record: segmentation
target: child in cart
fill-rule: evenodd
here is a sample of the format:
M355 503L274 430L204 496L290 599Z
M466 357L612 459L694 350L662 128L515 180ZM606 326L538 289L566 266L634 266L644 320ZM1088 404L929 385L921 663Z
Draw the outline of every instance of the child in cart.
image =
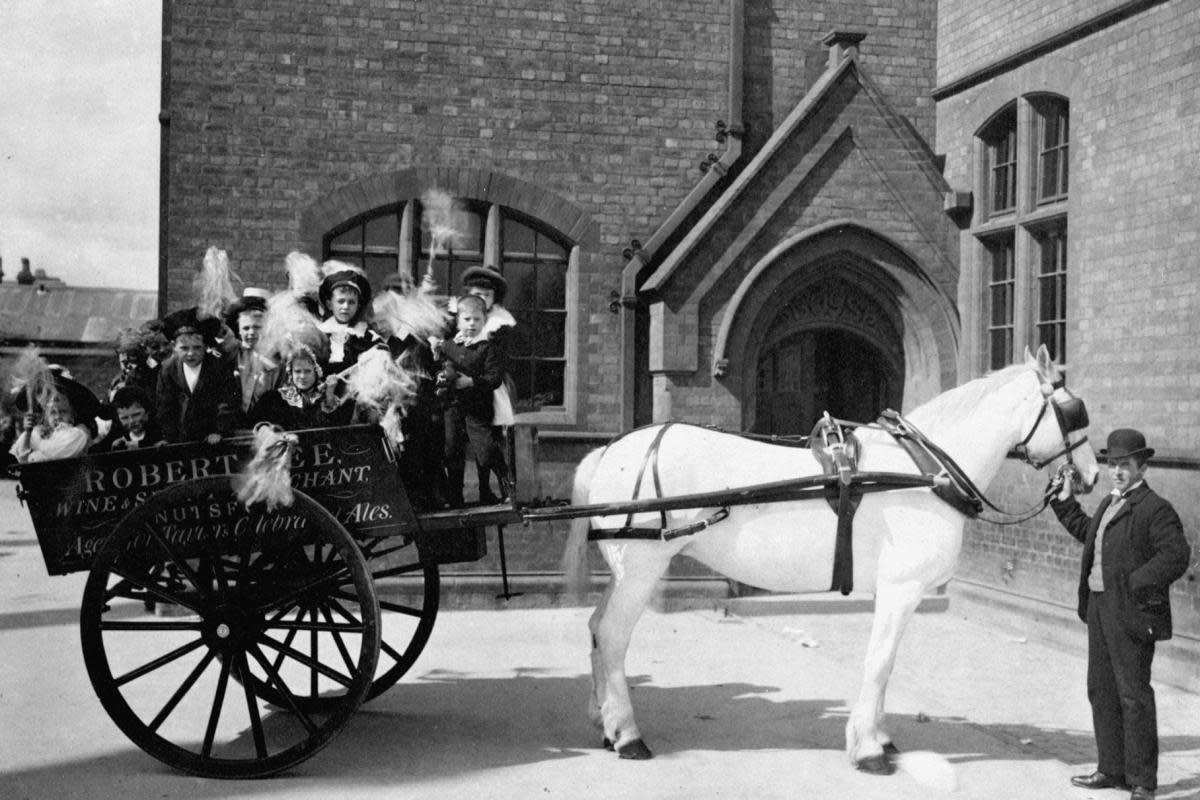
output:
M296 346L285 358L283 366L285 381L281 386L266 393L255 405L252 412L252 421L256 427L264 423L276 425L285 430L328 427L349 424L354 408L354 403L339 403L336 398L326 397L322 359L316 348L301 344Z
M491 435L501 460L507 465L509 452L508 432L515 423L513 400L515 393L511 376L507 373L508 357L512 347L512 335L516 326L516 320L504 306L508 285L506 280L496 269L486 266L467 268L462 277L465 293L480 297L484 302L487 316L483 331L499 354L501 363L505 365L505 373L493 394L493 417L491 425ZM490 481L490 470L477 464L477 475L481 501L487 503L499 500L492 491Z
M20 431L10 449L11 455L20 463L27 463L76 457L85 454L94 435L93 424L100 405L88 388L57 372L40 400L41 414L35 408L25 407Z
M484 331L487 315L485 302L477 296L463 295L457 301L457 332L451 340L429 337L431 349L444 366L438 378L439 392L445 406L445 460L450 503L462 506L466 453L469 445L478 468L489 470L497 474L506 503L511 494L507 468L501 451L492 435L492 423L494 416L493 393L502 380L505 371L502 351L492 345ZM480 502L488 500L484 494Z
M156 446L165 443L160 426L152 418L154 404L150 397L140 386L128 385L120 388L113 394L110 403L116 420L107 435L92 448L99 452L137 449Z

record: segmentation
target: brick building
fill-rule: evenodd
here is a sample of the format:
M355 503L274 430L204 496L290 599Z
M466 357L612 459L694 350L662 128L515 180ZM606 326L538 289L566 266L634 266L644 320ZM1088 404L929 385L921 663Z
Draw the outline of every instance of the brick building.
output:
M775 433L806 432L821 410L864 420L887 406L908 408L1044 340L1057 347L1100 432L1119 422L1140 423L1168 457L1155 479L1167 495L1185 501L1197 444L1197 356L1183 343L1200 321L1188 249L1197 232L1188 180L1197 170L1195 137L1178 135L1197 111L1196 59L1188 57L1200 18L1187 2L1021 2L1013 10L978 0L784 3L762 0L572 3L363 0L339 5L295 0L165 3L161 297L169 307L184 305L193 270L208 245L223 246L246 281L281 288L283 255L292 249L361 263L377 282L388 272L433 270L449 289L472 263L495 264L511 282L509 306L531 334L515 359L523 436L539 465L537 492L562 497L571 465L592 445L639 424L670 418ZM1041 519L1014 532L972 526L963 571L978 583L1060 603L1074 584L1075 555L1069 539ZM435 255L422 225L422 196L432 188L453 194L465 211L452 249ZM531 532L513 557L528 569L554 569L559 549L556 535ZM1037 493L1015 469L997 490L1007 499ZM1185 584L1185 630L1200 631L1195 584ZM1013 297L1004 322L990 324L998 296ZM1010 265L1010 282L992 280L996 263ZM997 207L995 175L1012 188ZM1200 505L1184 509L1195 531Z
M1195 187L1200 180L1200 141L1192 132L1200 120L1200 62L1196 57L1200 31L1200 5L1188 2L1074 1L998 4L967 0L939 5L935 150L946 157L944 174L953 189L946 206L960 226L958 306L963 323L958 358L959 378L967 380L1044 341L1067 368L1071 389L1087 399L1097 449L1110 429L1129 425L1142 429L1158 452L1148 482L1177 505L1194 546L1200 533L1200 503L1196 492L1200 450L1200 352L1191 344L1200 334L1200 275L1196 268L1196 243L1200 230ZM1059 607L1074 607L1078 548L1046 514L1014 529L972 524L958 575L966 581ZM1178 648L1200 645L1200 594L1195 567L1174 589ZM1040 482L1015 465L1002 475L995 488L1014 507L1036 495Z

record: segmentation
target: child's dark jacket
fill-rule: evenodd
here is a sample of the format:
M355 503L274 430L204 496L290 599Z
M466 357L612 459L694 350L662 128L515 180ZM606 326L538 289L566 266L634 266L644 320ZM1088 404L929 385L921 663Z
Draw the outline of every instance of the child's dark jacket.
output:
M203 359L199 378L193 391L188 390L182 361L178 358L169 359L160 370L157 391L157 418L165 439L170 443L198 441L214 433L226 436L233 432L237 424L241 403L241 386L226 361L208 352Z

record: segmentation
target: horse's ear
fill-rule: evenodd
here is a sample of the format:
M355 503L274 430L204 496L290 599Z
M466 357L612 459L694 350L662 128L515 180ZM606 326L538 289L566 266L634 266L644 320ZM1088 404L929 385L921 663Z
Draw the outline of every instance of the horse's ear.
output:
M1047 348L1045 344L1039 346L1036 356L1036 366L1039 373L1045 380L1052 380L1056 373L1056 368ZM1027 358L1033 358L1028 355L1028 346L1026 346Z
M1032 368L1037 368L1038 364L1028 346L1029 345L1025 345L1024 350L1024 357L1026 365Z

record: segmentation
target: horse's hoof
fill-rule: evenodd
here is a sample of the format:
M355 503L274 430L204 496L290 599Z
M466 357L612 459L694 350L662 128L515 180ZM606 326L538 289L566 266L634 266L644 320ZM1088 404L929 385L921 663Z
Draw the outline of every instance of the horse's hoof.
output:
M869 774L878 775L889 775L894 774L897 769L886 753L861 759L856 762L856 766L858 770Z
M603 748L608 751L614 751L614 744L612 740L604 736L603 741Z
M621 759L638 760L648 760L652 758L653 754L640 738L632 741L618 749L618 754Z
M896 745L890 741L882 745L883 752L885 756L894 756L900 754L900 751Z

